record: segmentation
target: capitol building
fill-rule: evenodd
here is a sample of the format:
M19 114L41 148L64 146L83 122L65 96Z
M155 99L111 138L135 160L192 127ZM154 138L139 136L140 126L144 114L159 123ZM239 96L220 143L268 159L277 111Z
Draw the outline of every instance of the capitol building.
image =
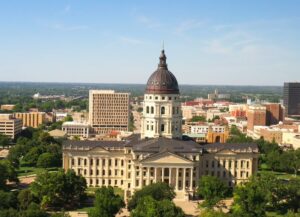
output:
M84 141L66 140L63 145L63 166L65 170L71 169L86 178L87 185L95 187L108 186L118 187L124 190L126 198L130 197L134 191L152 183L164 182L173 187L176 193L176 199L185 200L194 195L201 176L206 175L216 176L232 187L247 180L250 176L257 172L259 153L257 144L237 144L217 143L201 145L193 141L182 138L182 117L179 86L176 77L169 71L164 50L162 49L157 70L152 74L148 80L144 95L143 112L141 120L141 134L134 134L121 141Z

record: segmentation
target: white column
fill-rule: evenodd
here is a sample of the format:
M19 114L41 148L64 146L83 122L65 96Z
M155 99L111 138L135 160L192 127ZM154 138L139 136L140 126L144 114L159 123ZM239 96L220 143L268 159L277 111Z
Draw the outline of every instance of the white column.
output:
M179 172L179 168L176 168L176 177L175 182L176 180L175 187L176 192L178 189L178 184Z
M140 174L139 172L140 176L140 183L139 184L141 185L139 185L142 189L143 184L142 186L143 182L143 168L141 165L139 171L140 169Z
M136 186L136 169L134 164L131 165L132 171L131 169L132 173L131 171L132 186L132 188L133 190Z
M190 175L190 189L192 192L193 188L193 167L189 170L191 170Z
M161 178L163 183L164 181L164 168L162 166L161 170L162 168L162 177Z
M183 190L185 190L186 186L186 168L183 168L182 177L183 177L183 181L182 186L183 186Z
M169 168L169 184L171 187L172 182L171 184L171 178L172 168Z
M145 184L149 185L150 183L150 167L147 167L147 183Z
M157 167L154 167L154 182L157 183Z

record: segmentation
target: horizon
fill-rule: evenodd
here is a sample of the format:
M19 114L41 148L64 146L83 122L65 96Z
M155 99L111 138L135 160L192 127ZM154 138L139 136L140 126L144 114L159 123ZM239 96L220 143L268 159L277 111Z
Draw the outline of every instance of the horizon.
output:
M74 1L67 0L53 1L48 0L37 2L33 0L23 1L13 0L0 3L0 22L1 26L0 55L0 67L1 81L8 82L52 82L75 83L108 83L145 84L150 75L156 70L163 41L169 68L181 85L199 85L282 86L285 81L300 82L299 68L300 46L299 42L300 34L300 18L299 14L300 2L273 0L244 2L235 0L228 2L217 0L213 2L200 2L193 0L188 2L174 1L170 4L166 1L141 2L134 0L123 2L116 1L98 2Z

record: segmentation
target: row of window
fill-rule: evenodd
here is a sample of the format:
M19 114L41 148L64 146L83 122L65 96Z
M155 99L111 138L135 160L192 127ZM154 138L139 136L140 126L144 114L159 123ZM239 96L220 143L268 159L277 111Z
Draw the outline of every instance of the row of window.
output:
M170 97L162 96L154 96L154 99L157 100L172 100L172 99L176 100L179 98L175 96L175 97L168 96ZM150 99L151 101L152 97L153 96L145 96L145 99Z
M218 177L219 178L221 177L226 178L228 178L226 177L231 178L233 175L231 172L232 171L225 172L227 171L223 171L223 173L222 173L219 171L211 171L210 174L208 170L206 170L205 173L205 175L209 175ZM238 177L238 173L236 170L234 173L234 179L235 178L248 178L249 176L249 172L241 171L240 172L239 177Z
M146 106L146 113L149 114L154 114L155 112L154 106ZM179 114L179 107L172 107L172 114ZM166 114L166 109L163 105L160 109L160 114L162 115Z
M211 168L214 168L215 166L219 168L220 168L222 164L223 167L226 167L226 160L221 161L217 161L213 160L211 162ZM239 167L239 163L236 159L236 161L230 160L228 162L228 168L232 168L232 167L234 163L234 167L237 168ZM240 167L242 168L246 167L248 169L250 164L249 161L247 161L241 160L240 163ZM206 160L206 168L210 167L209 166L209 160Z
M112 166L113 162L115 166L118 166L120 163L120 166L124 166L124 161L122 158L121 160L117 159L111 160L113 159L102 159L102 167L103 166L107 165L106 164L106 162L108 166ZM87 166L88 159L84 159L78 158L77 161L77 165L79 166L84 165L82 166ZM89 165L93 166L95 163L97 167L98 166L100 165L100 161L101 159L90 159ZM75 160L74 157L71 161L72 166L76 165L75 164Z

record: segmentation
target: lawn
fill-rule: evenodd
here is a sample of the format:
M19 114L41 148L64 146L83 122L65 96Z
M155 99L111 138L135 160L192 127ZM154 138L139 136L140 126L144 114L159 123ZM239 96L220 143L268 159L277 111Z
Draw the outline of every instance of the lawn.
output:
M40 172L45 171L43 170L52 171L56 171L61 167L56 167L48 168L44 169L44 168L31 167L27 166L23 166L21 165L19 169L17 171L19 177L22 176L27 176L37 174Z
M291 173L279 172L275 171L271 171L266 164L261 164L260 166L260 170L257 172L260 174L272 174L281 179L289 179L297 177L295 175ZM300 178L299 173L298 171L297 179L298 178Z

